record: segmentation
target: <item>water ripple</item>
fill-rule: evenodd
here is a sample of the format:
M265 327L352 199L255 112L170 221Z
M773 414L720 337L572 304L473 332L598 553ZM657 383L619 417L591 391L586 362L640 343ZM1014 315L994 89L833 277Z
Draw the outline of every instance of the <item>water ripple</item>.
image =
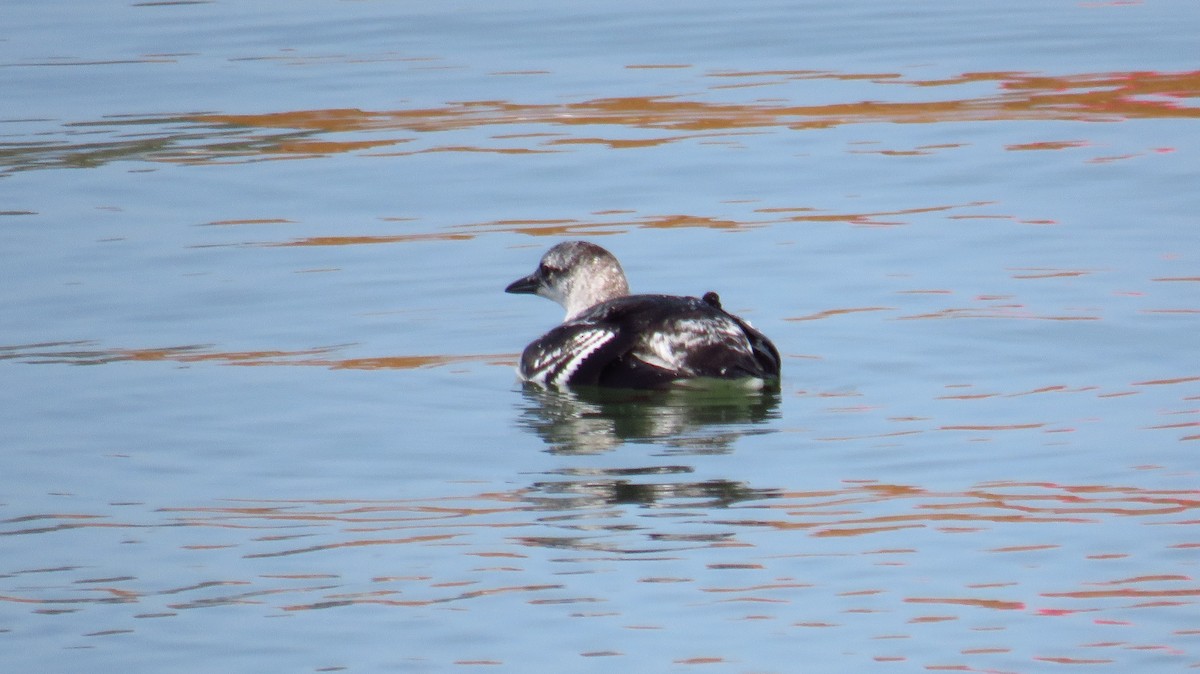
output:
M191 164L313 158L348 152L385 156L406 156L446 152L480 152L513 155L568 151L574 147L598 145L615 150L718 138L734 141L746 133L829 128L848 124L1024 121L1117 121L1135 119L1200 119L1200 108L1190 103L1200 96L1200 71L1079 73L1054 76L1023 73L969 73L941 80L906 79L899 74L774 71L770 72L712 72L708 77L722 81L711 90L772 85L797 87L810 80L856 81L879 92L868 100L809 105L752 101L740 103L692 100L680 95L615 97L554 104L484 101L453 102L442 107L383 111L340 109L284 111L261 114L193 112L164 115L126 115L64 125L54 139L0 144L0 174L26 170L97 166L111 161L132 159ZM964 86L974 93L981 84L992 88L990 95L889 101L889 86L940 94ZM491 146L455 140L457 132L478 128L500 130L507 126L533 127L537 133L499 133ZM1079 149L1080 141L1048 141L1009 149ZM955 146L940 144L885 152L918 155ZM370 138L334 139L324 136L349 133L368 134Z

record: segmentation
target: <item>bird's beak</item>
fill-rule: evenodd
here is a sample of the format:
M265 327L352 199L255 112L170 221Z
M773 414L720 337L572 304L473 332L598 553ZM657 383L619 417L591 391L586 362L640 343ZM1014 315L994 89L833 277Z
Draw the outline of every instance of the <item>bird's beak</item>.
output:
M505 288L505 293L522 294L536 294L542 284L538 273L534 273L513 282Z

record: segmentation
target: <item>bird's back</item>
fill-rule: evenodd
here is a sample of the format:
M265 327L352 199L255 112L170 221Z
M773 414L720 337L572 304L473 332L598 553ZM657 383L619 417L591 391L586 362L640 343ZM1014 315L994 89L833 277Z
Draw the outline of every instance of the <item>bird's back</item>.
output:
M713 292L703 298L662 295L629 295L602 302L557 327L528 346L522 356L520 372L525 379L549 385L593 385L640 388L661 386L676 380L703 377L727 379L753 378L771 379L779 376L780 358L775 346L763 335L741 319L724 311Z

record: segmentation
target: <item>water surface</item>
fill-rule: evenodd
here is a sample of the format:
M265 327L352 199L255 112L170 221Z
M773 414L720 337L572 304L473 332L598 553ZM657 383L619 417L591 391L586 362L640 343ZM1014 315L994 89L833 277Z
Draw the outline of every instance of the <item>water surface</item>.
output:
M1199 74L1194 43L1200 15L1190 2L775 3L581 7L460 2L436 6L308 0L296 2L79 3L9 8L0 47L0 245L7 271L0 293L0 654L5 671L612 671L1175 671L1200 667L1198 443L1200 436ZM619 255L635 290L699 295L708 289L774 339L785 359L781 390L762 394L571 394L522 389L511 370L523 345L562 317L550 302L501 292L564 238L592 239Z

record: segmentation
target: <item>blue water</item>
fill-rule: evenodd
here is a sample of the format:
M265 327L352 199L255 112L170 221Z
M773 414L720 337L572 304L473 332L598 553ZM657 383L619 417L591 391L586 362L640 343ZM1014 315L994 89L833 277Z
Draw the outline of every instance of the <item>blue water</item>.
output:
M1200 80L1195 49L1200 13L1190 2L774 3L569 6L534 3L304 2L11 4L0 12L0 250L7 271L0 287L0 669L7 671L663 671L1174 671L1200 667L1200 518L1200 221ZM785 358L778 395L637 394L606 397L522 389L512 369L522 346L562 318L553 303L501 291L565 238L592 239L619 255L635 291L698 294L711 290L775 341Z

